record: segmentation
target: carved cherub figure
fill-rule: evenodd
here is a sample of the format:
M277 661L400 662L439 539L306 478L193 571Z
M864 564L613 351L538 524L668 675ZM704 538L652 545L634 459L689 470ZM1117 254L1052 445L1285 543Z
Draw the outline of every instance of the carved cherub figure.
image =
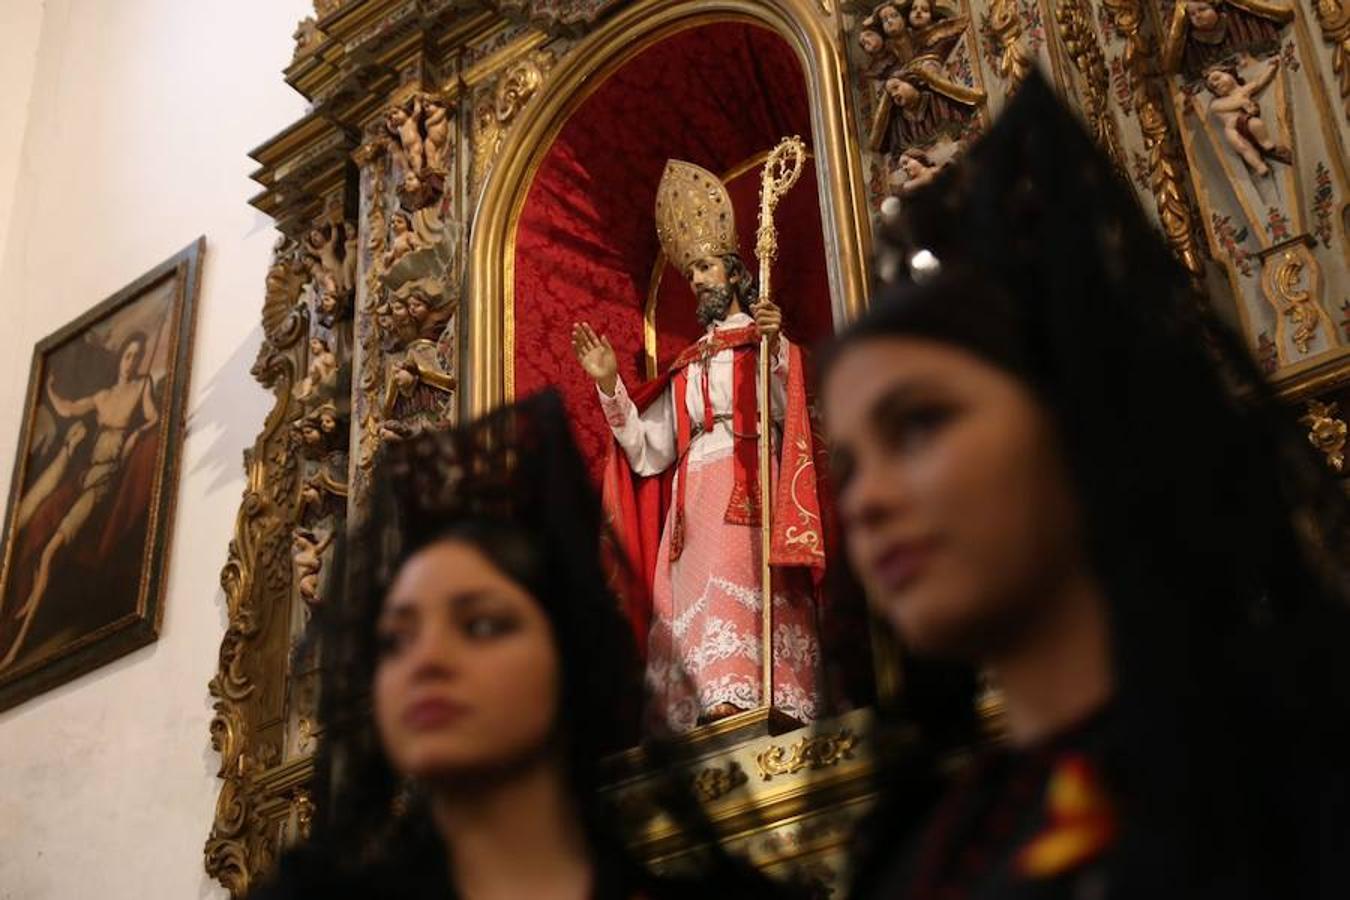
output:
M942 166L934 162L927 152L918 148L910 148L902 152L897 162L899 170L905 177L899 188L900 194L908 194L932 182L942 170Z
M354 223L344 223L345 240L343 245L344 255L342 261L343 285L345 289L352 290L357 284L358 245L358 231Z
M325 443L333 447L341 438L339 431L340 417L336 406L330 402L323 405L315 412L315 418L324 437Z
M301 489L299 497L299 519L303 522L310 520L315 515L314 511L322 508L324 499L324 493L317 475L304 483Z
M386 269L390 268L402 258L414 250L418 249L417 237L413 230L411 219L406 213L400 211L394 215L392 222L393 237L388 249L385 254L383 262Z
M388 302L386 300L375 307L375 318L377 329L387 338L392 338L395 330L394 322Z
M910 29L918 30L926 27L934 21L933 11L930 0L912 0L906 19Z
M881 32L874 27L872 22L869 20L864 22L864 26L860 31L858 37L858 45L869 58L879 55L885 48L885 40Z
M423 171L425 160L425 147L420 128L420 120L422 113L421 98L414 98L409 109L399 106L391 108L386 117L386 129L393 139L392 146L407 171L419 174Z
M334 537L331 532L321 539L311 531L304 529L298 529L294 532L292 547L294 568L299 596L308 607L314 607L321 601L318 594L319 576L323 567L322 556L332 544Z
M306 376L296 386L293 393L296 398L302 401L310 399L318 395L322 389L330 385L338 370L339 364L336 356L332 351L328 342L316 336L309 340L309 365Z
M322 520L341 514L345 506L345 499L347 495L347 485L333 476L326 466L304 481L300 490L297 519L302 526L309 527Z
M861 21L857 39L859 47L867 57L866 74L873 79L880 79L887 70L901 62L901 57L908 58L910 51L907 39L907 31L902 13L892 3L884 3Z
M428 340L418 339L409 344L402 359L393 362L389 370L382 410L386 421L400 421L406 424L441 418L447 395L455 389L456 378L446 370L439 356L436 344Z
M326 273L320 279L319 288L320 292L317 304L318 310L318 321L326 327L331 328L340 320L346 318L350 313L350 304L351 296L350 292L341 290L334 279Z
M894 68L883 82L885 100L879 109L872 136L873 149L894 152L915 144L929 141L942 132L958 132L984 98L983 92L958 84L949 78L939 65L923 58L917 58L908 65Z
M317 518L319 513L325 505L325 493L317 477L306 481L301 489L299 503L299 517L302 522L309 521Z
M457 295L446 292L444 280L438 278L428 277L405 284L398 293L405 303L408 317L420 338L434 340L439 337L457 308Z
M316 19L312 16L307 16L299 22L292 36L295 43L294 60L312 51L324 41L325 37L318 27Z
M399 184L398 191L400 203L405 210L411 210L418 214L435 205L437 200L441 197L444 184L444 176L429 171L421 174L406 170Z
M1260 75L1250 82L1245 81L1234 67L1213 67L1205 75L1205 86L1214 97L1207 109L1221 122L1225 140L1233 151L1239 155L1254 174L1265 177L1271 171L1265 160L1272 159L1287 165L1293 162L1292 151L1287 147L1277 144L1264 120L1257 97L1272 83L1280 64L1280 57L1273 57Z
M947 70L947 60L968 29L969 19L935 6L931 0L904 0L880 5L873 14L886 39L886 50L873 58L872 76L880 85L882 93L872 125L869 143L871 149L894 154L912 146L929 143L941 133L960 134L985 99L984 92L956 80ZM891 62L883 67L875 64Z
M330 452L344 447L346 435L341 428L342 424L340 414L332 401L328 401L304 416L294 421L292 426L299 441L301 454L307 458L314 459L321 458Z
M425 131L425 152L426 164L432 171L443 171L449 147L450 131L447 106L439 101L429 100L425 105L424 127Z
M406 301L398 295L393 295L389 301L390 316L396 335L404 340L412 338L414 327L408 309Z
M1255 55L1278 49L1280 41L1280 29L1294 19L1291 7L1263 0L1177 0L1167 24L1163 42L1163 65L1167 72L1183 71L1189 76L1194 76L1210 66L1242 53Z
M316 278L322 278L325 274L332 278L337 287L350 287L345 282L345 274L343 262L338 253L338 229L331 223L310 229L304 240L306 254L309 258Z
M419 292L414 292L407 298L407 313L410 320L420 329L428 320L431 311L427 298Z
M873 15L877 24L880 28L886 46L897 62L907 61L912 55L912 49L910 45L906 17L899 5L892 3L883 3L875 9Z
M302 447L302 451L308 456L317 456L322 453L324 442L324 435L320 428L317 420L307 416L294 422L293 427L298 437Z

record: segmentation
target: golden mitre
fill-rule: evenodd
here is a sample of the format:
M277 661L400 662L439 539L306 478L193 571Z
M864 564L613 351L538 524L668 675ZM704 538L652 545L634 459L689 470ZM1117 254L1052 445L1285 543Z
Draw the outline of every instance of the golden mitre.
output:
M726 188L714 174L699 166L679 160L668 160L658 189L655 207L656 231L666 258L686 276L692 263L701 258L739 252L739 247L733 206Z

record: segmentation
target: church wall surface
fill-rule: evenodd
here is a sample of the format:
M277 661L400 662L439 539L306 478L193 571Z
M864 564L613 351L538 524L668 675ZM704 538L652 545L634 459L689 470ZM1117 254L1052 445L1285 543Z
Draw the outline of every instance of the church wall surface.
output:
M278 77L293 52L290 33L309 5L305 0L243 0L193 4L176 0L5 0L0 25L0 316L0 489L7 490L32 345L204 233L207 242L163 628L158 642L0 715L0 898L209 898L225 893L201 868L203 833L216 801L219 759L209 743L210 703L202 688L214 672L225 613L219 578L244 483L241 455L268 409L268 397L249 373L260 340L259 293L276 236L269 218L247 206L253 192L247 150L304 113L304 100Z
M36 59L42 19L43 0L7 0L0 8L0 260L3 255L16 184L19 174L20 156L36 65Z

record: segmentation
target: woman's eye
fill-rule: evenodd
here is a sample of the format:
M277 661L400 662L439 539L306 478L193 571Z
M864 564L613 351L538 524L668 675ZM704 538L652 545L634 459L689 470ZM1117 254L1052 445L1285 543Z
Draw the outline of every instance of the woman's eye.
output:
M391 631L378 632L376 638L376 649L377 657L382 659L397 655L407 644L410 636L404 631Z
M470 637L476 639L488 639L506 634L515 629L515 620L511 617L499 615L476 615L468 619L464 624L464 631Z
M952 412L949 408L936 406L915 409L898 416L892 420L885 436L892 448L902 452L911 452L924 448L951 418Z

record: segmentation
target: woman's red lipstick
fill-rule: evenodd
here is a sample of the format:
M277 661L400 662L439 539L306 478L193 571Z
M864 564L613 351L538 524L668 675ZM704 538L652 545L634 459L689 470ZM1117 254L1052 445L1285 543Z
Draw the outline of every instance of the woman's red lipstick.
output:
M887 592L899 591L906 587L920 575L930 559L933 546L933 541L909 541L890 544L884 551L874 557L871 568L875 581Z
M430 730L446 726L461 718L468 711L467 707L453 701L441 698L428 698L414 703L406 708L402 716L403 724L415 730Z

